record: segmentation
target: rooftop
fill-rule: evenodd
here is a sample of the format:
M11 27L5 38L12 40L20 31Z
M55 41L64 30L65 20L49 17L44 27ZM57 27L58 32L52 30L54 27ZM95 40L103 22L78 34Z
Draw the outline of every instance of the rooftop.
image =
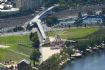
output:
M24 59L17 64L22 64L20 63L25 62L26 64L30 64L30 61L29 61L25 59Z
M19 10L19 8L9 8L11 9L3 10L0 9L0 12L8 12L6 13L14 12L18 12ZM1 5L0 7L2 7Z

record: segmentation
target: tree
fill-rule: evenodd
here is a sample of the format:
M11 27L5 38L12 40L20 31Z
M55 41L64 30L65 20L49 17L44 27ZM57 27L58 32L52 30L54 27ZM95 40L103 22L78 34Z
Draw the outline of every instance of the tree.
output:
M82 25L83 21L81 12L79 12L78 15L78 17L74 24L74 25L78 26L77 27Z
M24 29L24 28L17 26L12 30L15 32L19 31L23 31Z
M102 19L102 23L105 27L105 16L104 18L105 12L105 8L102 8L102 11L100 15L104 17Z
M105 8L102 8L102 13L100 14L105 15Z
M33 42L33 47L37 49L38 49L40 44L37 32L33 33L31 33L29 37L32 42Z
M94 15L94 12L92 11L88 11L87 13L90 17L90 15Z
M59 67L60 59L59 61L60 55L56 54L50 57L50 58L45 61L39 66L39 70L60 70Z
M36 63L34 62L38 62L41 54L39 51L40 50L34 49L30 57L31 60L33 60L33 64L35 67Z
M71 59L71 55L75 52L73 52L72 48L68 47L69 48L65 47L63 50L64 53L68 54Z
M70 47L71 43L72 42L66 41L65 43L66 47Z
M88 47L90 39L89 41L87 40L81 40L79 41L75 44L75 48L79 49L80 51L84 51L85 52Z
M44 0L44 7L49 7L53 5L58 3L60 1L58 0Z
M102 22L102 23L105 27L105 17L103 17Z
M46 21L47 25L48 26L52 26L60 22L58 21L57 17L53 16L48 16L45 21Z

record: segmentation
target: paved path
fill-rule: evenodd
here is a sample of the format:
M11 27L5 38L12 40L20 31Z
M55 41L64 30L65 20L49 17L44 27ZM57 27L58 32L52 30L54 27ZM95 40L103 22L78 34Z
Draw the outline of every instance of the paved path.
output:
M24 32L17 32L5 33L0 33L0 36L3 37L8 36L21 35L26 35L31 33L31 31L26 31Z

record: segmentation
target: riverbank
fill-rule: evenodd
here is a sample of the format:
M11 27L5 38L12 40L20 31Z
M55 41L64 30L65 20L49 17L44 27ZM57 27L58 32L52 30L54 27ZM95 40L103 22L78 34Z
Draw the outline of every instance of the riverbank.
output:
M72 57L66 60L65 59L65 63L64 61L63 64L61 66L60 70L65 70L66 70L66 69L64 69L66 65L67 67L68 63L69 65L72 65L72 63L87 57L92 55L98 54L102 54L100 53L105 51L105 43L104 45L99 47L98 45L97 47L92 49L92 48L86 51L87 52L82 52L82 55L78 57L79 56L70 56ZM73 68L71 66L69 67ZM91 56L93 57L95 56ZM67 70L68 70L70 69L67 69ZM97 48L97 49L96 50L96 48ZM90 50L92 51L89 51ZM85 54L84 55L84 53L85 53Z
M105 50L105 46L103 47L99 47L97 50L95 49L96 50L92 49L91 48L92 52L85 51L87 52L84 54L82 54L84 53L79 51L78 53L76 52L71 54L71 57L63 51L65 49L62 50L60 54L56 54L52 56L41 64L39 67L39 70L55 70L53 69L58 70L63 70L65 66L69 63L71 63L79 59L81 59L90 55L93 54L98 53L96 52L101 51ZM77 51L76 49L75 51ZM74 55L75 53L75 57ZM79 52L80 52L80 53L79 54ZM78 54L78 55L77 56L77 54ZM81 55L80 56L80 54L81 54Z
M68 41L65 42L64 47L61 48L61 52L59 54L53 55L45 61L39 66L39 70L62 70L65 65L69 62L71 62L77 60L79 58L85 57L86 56L90 54L93 54L98 51L101 50L105 49L105 30L104 32L105 28L99 28L99 30L87 36L83 37L79 39L77 39L79 38L75 39L76 43L72 43Z
M105 68L104 64L105 65L104 59L105 61L105 50L100 50L96 52L95 51L95 55L94 53L88 54L88 55L83 57L79 59L77 59L73 61L69 62L67 64L66 63L62 69L63 70L104 70Z

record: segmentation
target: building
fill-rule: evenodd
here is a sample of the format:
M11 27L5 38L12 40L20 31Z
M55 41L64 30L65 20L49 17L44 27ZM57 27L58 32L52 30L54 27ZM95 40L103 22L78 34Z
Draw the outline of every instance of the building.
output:
M31 69L31 65L30 61L23 59L25 60L20 61L17 65L17 69L20 70L33 70Z
M7 0L0 0L0 2L7 2Z
M42 0L16 0L16 7L21 9L22 10L31 10L29 9L34 10L38 8L41 7L42 3Z

